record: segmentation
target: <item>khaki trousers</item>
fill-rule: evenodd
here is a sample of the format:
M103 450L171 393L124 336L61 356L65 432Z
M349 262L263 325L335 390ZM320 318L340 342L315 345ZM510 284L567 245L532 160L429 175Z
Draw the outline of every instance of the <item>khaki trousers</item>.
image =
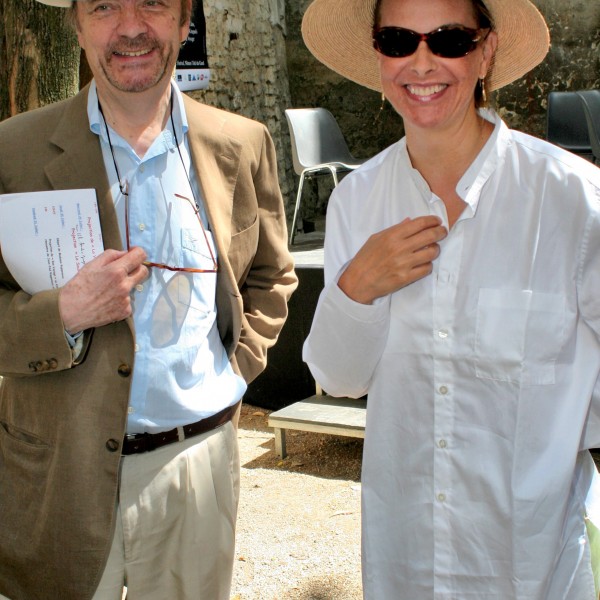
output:
M128 600L229 600L235 545L234 535L239 493L239 459L236 428L229 422L211 432L146 453L122 457L120 495L113 543L105 570L93 600L121 600L126 585Z

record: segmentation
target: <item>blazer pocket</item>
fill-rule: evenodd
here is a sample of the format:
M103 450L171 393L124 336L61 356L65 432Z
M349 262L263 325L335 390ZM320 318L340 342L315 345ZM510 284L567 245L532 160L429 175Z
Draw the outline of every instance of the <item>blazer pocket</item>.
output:
M258 246L259 228L259 222L257 218L250 226L231 237L231 241L227 255L237 281L243 279L247 273L255 255Z
M246 207L235 209L235 203L234 205L234 211L231 218L231 235L234 237L251 229L258 221L258 208L254 203L247 208Z
M10 444L11 440L18 445L18 451L23 451L24 448L30 448L35 452L38 450L51 447L46 442L36 436L21 429L8 424L7 422L0 421L0 443ZM20 447L22 443L25 447Z
M567 316L566 298L561 295L524 290L480 289L477 307L475 349L475 367L477 377L528 385L549 385L555 383L555 363L564 342Z
M10 530L19 531L29 543L36 547L36 540L32 539L34 532L39 532L44 529L38 526L42 511L43 500L48 483L48 472L52 454L52 447L44 441L25 431L0 420L0 505L2 509L2 521L10 525ZM5 539L8 544L10 540Z

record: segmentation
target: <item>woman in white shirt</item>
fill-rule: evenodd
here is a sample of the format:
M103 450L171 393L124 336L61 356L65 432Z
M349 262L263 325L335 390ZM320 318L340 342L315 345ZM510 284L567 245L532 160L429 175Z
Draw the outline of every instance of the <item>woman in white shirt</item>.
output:
M600 170L590 163L531 136L509 130L493 110L485 108L487 94L527 73L543 59L549 47L548 29L538 10L527 0L314 0L303 20L303 38L317 58L347 78L382 92L404 119L405 137L346 177L334 191L328 209L325 250L325 285L303 355L318 382L330 395L369 396L363 470L363 581L365 598L420 600L591 600L599 598L591 547L598 519L596 469L588 449L600 446L600 388L594 391L600 370Z

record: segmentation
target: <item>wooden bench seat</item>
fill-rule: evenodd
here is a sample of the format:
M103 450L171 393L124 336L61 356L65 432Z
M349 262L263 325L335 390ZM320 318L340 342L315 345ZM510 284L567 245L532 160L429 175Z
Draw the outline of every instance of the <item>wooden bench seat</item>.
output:
M366 399L336 398L326 395L315 395L271 413L268 419L268 425L274 429L276 453L283 459L286 455L286 429L293 429L360 438L364 438L366 418Z

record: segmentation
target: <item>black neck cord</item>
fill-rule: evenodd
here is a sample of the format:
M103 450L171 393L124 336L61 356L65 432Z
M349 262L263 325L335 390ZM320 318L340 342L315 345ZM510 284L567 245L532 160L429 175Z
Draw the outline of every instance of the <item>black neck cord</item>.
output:
M119 188L122 195L127 196L128 192L123 185L117 163L111 139L107 122L101 105L98 98L98 108L104 122L106 132L110 150L114 167L117 175ZM197 201L196 201L188 171L182 156L178 138L176 132L173 116L173 93L171 93L170 104L170 120L172 128L172 132L174 137L178 153L189 185L192 192L197 210L201 209Z

